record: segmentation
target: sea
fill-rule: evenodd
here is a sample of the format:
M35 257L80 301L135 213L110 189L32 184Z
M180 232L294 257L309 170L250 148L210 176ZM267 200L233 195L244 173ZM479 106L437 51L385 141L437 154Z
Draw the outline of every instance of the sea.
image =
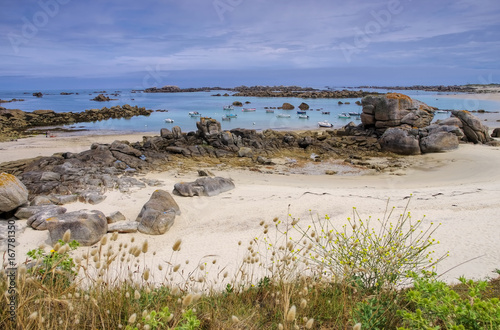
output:
M340 114L349 112L360 113L362 107L354 103L361 98L333 99L271 98L259 97L240 97L232 96L233 92L220 90L197 92L167 93L152 93L123 89L83 89L81 90L0 90L0 100L21 99L25 100L0 104L7 109L20 109L26 111L49 109L58 112L81 112L86 110L127 104L155 110L150 116L139 116L131 118L113 119L65 126L66 129L91 132L100 131L104 133L159 132L161 128L171 128L178 125L184 132L195 131L198 118L189 116L188 112L197 111L204 117L209 117L219 120L224 130L236 128L250 128L258 130L272 129L277 130L305 130L317 128L319 122L328 121L337 129L351 122L360 123L359 117L339 118ZM500 102L492 100L485 100L462 98L451 98L442 93L410 90L400 91L391 90L391 92L400 92L442 110L483 110L493 112L500 110ZM298 107L303 101L311 107L306 113L310 118L301 120L297 113ZM296 110L277 110L273 113L267 113L265 108L282 106L284 102L294 105ZM101 102L91 101L94 97L102 93L115 100ZM231 112L222 109L235 101L243 102L243 107L235 107ZM449 118L450 112L436 113L434 120ZM223 121L222 117L229 113L233 113L237 116L229 121ZM241 108L256 108L255 112L243 112ZM290 118L277 118L280 113L290 114ZM43 97L32 96L36 92L43 92ZM384 93L388 91L378 89L369 91ZM227 92L230 96L213 96L218 93L222 95ZM167 123L164 119L172 119L174 123ZM70 93L64 96L60 93Z

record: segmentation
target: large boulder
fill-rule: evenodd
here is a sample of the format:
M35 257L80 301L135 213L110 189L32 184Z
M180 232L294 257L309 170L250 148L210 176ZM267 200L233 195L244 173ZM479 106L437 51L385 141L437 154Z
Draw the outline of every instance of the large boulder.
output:
M56 244L58 240L62 238L64 234L68 229L71 230L71 239L79 242L83 246L89 246L96 243L107 233L108 227L106 216L101 211L95 210L81 210L79 211L71 212L55 216L46 220L46 226L49 231L52 244Z
M382 150L398 154L405 155L416 155L421 153L419 143L419 141L417 137L409 134L408 131L400 128L388 128L379 140L379 143L382 148Z
M452 115L460 120L462 124L462 129L465 135L467 141L472 142L476 144L480 143L481 144L491 141L491 137L489 136L488 127L482 124L480 120L469 112L465 110L452 111Z
M214 196L226 191L233 190L235 186L232 180L220 177L202 177L193 182L186 182L176 183L174 186L174 192L182 196L189 197L196 196Z
M7 212L15 209L23 204L27 203L28 199L28 191L25 185L18 179L14 176L10 174L6 173L0 173L0 212Z
M366 127L374 127L383 131L388 128L395 127L405 124L411 127L420 128L427 126L431 123L434 116L434 109L420 101L412 99L408 96L397 93L388 93L385 95L367 96L362 99L363 108L361 118L362 124Z
M420 139L420 148L422 153L429 153L442 152L458 148L459 144L459 140L456 134L450 132L440 131L433 134L431 134L425 137Z
M293 110L295 108L292 104L285 102L284 104L283 102L282 109L285 110Z
M15 217L21 219L28 219L27 225L32 227L33 229L42 230L47 230L46 220L52 217L65 213L67 209L63 207L54 205L41 205L39 206L33 206L23 207L19 208L15 214Z
M171 195L167 192L163 190L155 190L153 193L148 202L144 205L135 221L139 222L138 229L140 232L151 235L160 235L165 233L173 224L176 215L180 215L180 211L179 207Z

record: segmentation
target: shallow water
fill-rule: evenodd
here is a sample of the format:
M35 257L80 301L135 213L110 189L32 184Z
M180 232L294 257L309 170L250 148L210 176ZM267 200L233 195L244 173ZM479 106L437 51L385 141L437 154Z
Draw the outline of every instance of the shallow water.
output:
M258 130L271 129L285 130L287 129L302 130L318 128L318 122L326 120L333 124L335 128L342 127L350 122L359 123L359 118L342 119L337 116L343 112L361 112L361 107L355 104L361 98L342 99L263 98L255 97L216 97L211 95L219 93L224 95L224 91L220 91L185 93L134 93L130 90L120 90L117 96L107 95L118 100L103 102L91 101L101 90L54 90L42 91L43 97L39 98L32 96L33 91L0 91L0 99L7 100L15 98L26 100L21 102L2 103L3 107L28 111L40 109L49 109L59 112L80 112L87 109L107 107L128 104L143 107L154 110L168 110L168 112L154 112L148 117L141 116L128 119L112 119L104 121L91 123L79 123L73 126L67 126L93 130L132 131L141 132L158 131L162 128L167 127L180 126L183 131L195 131L197 118L192 118L187 113L191 111L199 111L203 116L215 118L220 121L223 129L244 128L253 128ZM440 93L416 91L402 91L407 95L420 100L432 106L442 109L456 109L496 111L500 111L500 102L488 100L470 100L444 97ZM241 107L235 107L235 111L225 111L221 108L225 105L230 104L235 101L250 102L242 107L256 108L256 112L242 112ZM297 109L286 111L276 109L274 113L266 113L265 107L280 107L284 102L292 103ZM307 103L312 110L306 111L310 119L300 119L297 114L298 106L303 102ZM220 120L227 113L233 113L238 116L228 121ZM448 117L450 113L436 114L435 119L443 119ZM279 113L291 114L290 118L276 118ZM61 92L72 92L80 94L60 95ZM166 118L174 119L174 123L165 123ZM321 111L330 111L330 115L323 115ZM108 95L117 91L108 89ZM339 105L339 101L351 103Z

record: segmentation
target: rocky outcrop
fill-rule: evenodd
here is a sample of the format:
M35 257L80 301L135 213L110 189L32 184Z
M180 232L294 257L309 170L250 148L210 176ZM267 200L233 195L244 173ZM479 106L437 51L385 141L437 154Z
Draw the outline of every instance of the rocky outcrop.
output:
M286 102L284 103L283 104L281 108L284 110L293 110L295 107L291 104Z
M428 126L432 122L434 115L434 109L422 102L412 99L405 95L397 93L387 93L386 95L378 96L367 96L362 99L362 104L363 108L361 118L362 124L367 128L373 127L380 132L384 132L387 128L398 127L404 125L408 128L422 128Z
M100 211L94 210L92 211L84 210L71 212L55 216L46 220L46 225L49 232L52 244L56 244L60 238L61 240L64 234L68 229L71 230L71 239L79 242L83 246L89 246L96 243L107 233L108 225L105 215Z
M52 110L36 110L32 112L26 112L19 110L0 110L0 136L8 136L22 132L30 128L41 126L53 126L70 124L82 122L89 122L100 121L115 118L130 118L136 116L148 116L154 111L134 106L124 105L122 106L114 106L110 108L92 109L77 113L69 112L56 112Z
M297 107L301 110L308 110L310 108L308 104L303 102Z
M452 115L460 120L461 124L461 128L465 136L467 142L478 143L483 144L492 141L488 131L488 128L482 124L480 120L469 112L464 110L458 111L452 111Z
M186 182L176 183L174 186L174 192L182 196L188 197L197 196L214 196L226 191L233 190L235 186L231 179L228 179L220 177L202 177L193 182Z
M6 212L11 211L24 204L28 202L28 191L25 185L16 177L10 174L4 173L0 173L0 212Z
M176 215L180 215L180 211L179 207L171 195L167 192L163 190L156 190L152 195L149 201L142 208L136 220L138 223L138 230L142 233L152 235L159 235L163 234L173 225Z
M108 101L112 100L110 98L102 94L99 94L99 95L93 98L92 101L96 101L101 102Z

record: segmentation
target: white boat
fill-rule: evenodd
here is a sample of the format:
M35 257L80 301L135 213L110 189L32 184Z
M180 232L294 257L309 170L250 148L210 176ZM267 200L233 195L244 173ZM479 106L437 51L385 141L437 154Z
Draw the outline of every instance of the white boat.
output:
M273 113L276 112L272 109L266 109L266 113Z
M309 119L309 116L304 114L301 114L297 117L300 119Z
M201 117L201 114L200 113L196 111L193 111L188 113L191 117Z
M439 114L447 113L449 113L445 110L436 110L435 113L441 113Z
M318 122L318 126L321 127L325 127L329 128L333 127L333 124L332 124L327 121L321 121L323 122Z
M224 121L230 121L231 119L231 117L229 117L223 116L222 119Z
M289 118L292 117L288 114L279 114L275 117L280 118Z
M245 112L255 112L256 110L256 108L243 108L242 111Z
M342 113L338 115L338 118L344 119L348 119L352 117L348 114L346 113Z
M166 123L174 123L174 120L170 118L168 118L164 120Z
M234 110L234 109L233 105L225 105L227 106L223 106L223 110L225 110L229 111Z

